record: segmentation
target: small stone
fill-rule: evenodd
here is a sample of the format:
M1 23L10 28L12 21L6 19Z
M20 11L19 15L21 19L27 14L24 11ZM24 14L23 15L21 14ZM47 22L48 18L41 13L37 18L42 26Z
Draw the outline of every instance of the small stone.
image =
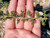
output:
M40 15L43 15L43 12L39 12Z

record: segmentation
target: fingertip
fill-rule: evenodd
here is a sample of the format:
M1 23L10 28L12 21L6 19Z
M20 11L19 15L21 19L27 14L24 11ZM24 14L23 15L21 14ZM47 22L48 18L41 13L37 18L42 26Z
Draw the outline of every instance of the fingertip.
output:
M25 14L25 0L18 0L18 5L17 6L16 13L19 15L21 15L21 10L24 11Z
M11 10L12 11L16 12L17 4L17 0L11 0L9 5L8 8L9 13L11 14Z

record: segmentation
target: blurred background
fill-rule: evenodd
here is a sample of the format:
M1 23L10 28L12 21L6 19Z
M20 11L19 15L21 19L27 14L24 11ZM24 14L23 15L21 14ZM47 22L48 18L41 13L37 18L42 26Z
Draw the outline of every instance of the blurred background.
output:
M42 16L40 17L43 17L43 13L45 9L46 10L47 18L50 18L50 0L33 0L34 8L34 10L38 10L40 15ZM44 27L41 23L41 38L50 38L50 19L47 19L46 23L45 21L45 25ZM3 10L3 13L6 13L8 5L9 5L10 0L0 0L0 14ZM4 30L5 26L4 23L6 23L2 20L0 20L0 38L4 38Z

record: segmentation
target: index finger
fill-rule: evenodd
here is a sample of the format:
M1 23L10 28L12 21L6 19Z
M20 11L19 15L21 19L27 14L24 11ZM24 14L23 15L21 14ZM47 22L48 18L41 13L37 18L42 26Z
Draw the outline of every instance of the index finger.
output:
M9 29L14 29L15 25L14 24L13 18L11 19L7 19L5 22L5 31ZM14 11L15 12L17 5L17 0L11 0L9 5L8 8L9 13L11 16L11 11Z

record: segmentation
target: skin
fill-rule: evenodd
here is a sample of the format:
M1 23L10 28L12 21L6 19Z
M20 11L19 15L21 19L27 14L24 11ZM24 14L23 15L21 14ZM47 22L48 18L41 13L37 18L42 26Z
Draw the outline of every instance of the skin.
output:
M27 21L23 22L21 18L19 24L17 24L17 19L18 19L17 17L14 23L13 18L11 19L7 19L5 22L5 34L4 38L40 38L41 36L41 28L40 19L36 19L34 20L34 24L32 26L30 20L32 19L30 19ZM30 18L30 15L29 17L27 13L28 9L30 12L31 14L32 12L32 16L31 17L36 17L34 18L38 17L33 13L38 12L39 11L36 11L34 12L33 5L33 0L26 0L28 1L24 0L18 0L18 2L17 4L17 0L11 0L9 5L8 10L11 16L11 11L17 12L15 13L21 16L21 10L25 11L23 12L26 13L25 17ZM26 5L26 12L25 9L25 3Z

